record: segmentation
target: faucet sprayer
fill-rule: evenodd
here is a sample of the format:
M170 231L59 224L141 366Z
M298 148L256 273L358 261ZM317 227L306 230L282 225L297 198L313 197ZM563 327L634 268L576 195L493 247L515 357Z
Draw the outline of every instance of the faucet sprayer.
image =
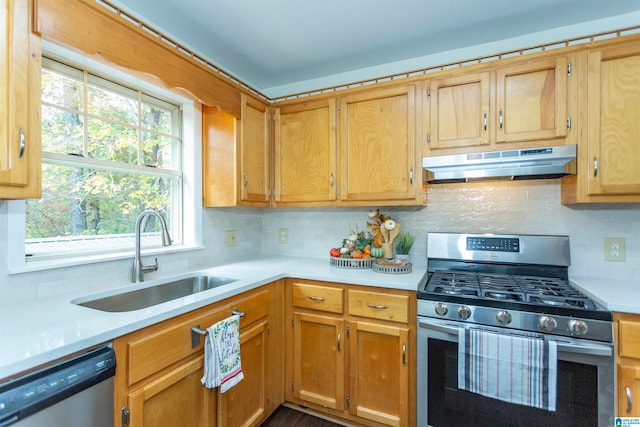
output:
M144 281L144 273L147 272L157 271L158 267L157 258L155 258L154 264L148 265L144 265L141 258L141 231L148 220L149 216L154 216L158 218L162 229L161 233L162 243L163 246L168 246L172 243L165 219L156 211L149 209L142 212L137 219L135 230L135 255L132 268L132 282L136 283Z

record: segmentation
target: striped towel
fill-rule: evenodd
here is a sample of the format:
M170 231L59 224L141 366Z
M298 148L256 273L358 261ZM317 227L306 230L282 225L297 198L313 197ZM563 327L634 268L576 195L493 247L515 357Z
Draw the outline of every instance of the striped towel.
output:
M464 329L459 332L458 355L458 388L492 398L551 411L556 411L557 355L556 342L539 339L504 335L473 329Z
M201 380L202 384L209 388L220 387L222 394L241 381L244 377L241 364L240 349L240 335L239 333L240 315L233 315L228 318L216 323L208 328L205 340L205 348L204 375Z

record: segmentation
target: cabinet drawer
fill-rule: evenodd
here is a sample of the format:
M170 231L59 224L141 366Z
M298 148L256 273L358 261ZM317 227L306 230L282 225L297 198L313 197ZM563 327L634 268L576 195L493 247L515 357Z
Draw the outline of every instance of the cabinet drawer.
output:
M147 334L138 338L131 339L127 344L127 384L131 385L190 355L202 350L204 339L200 340L200 344L192 349L192 327L198 325L202 328L206 328L212 324L225 318L230 314L224 306L191 319L184 320L172 326L151 327Z
M348 304L349 314L358 316L404 323L408 323L409 301L409 297L405 295L388 294L384 293L352 290L349 290L348 297Z
M335 313L343 313L343 289L325 286L314 285L299 283L293 283L292 288L292 298L293 306Z
M628 357L640 359L640 322L635 322L624 320L619 320L619 355L623 357Z
M244 313L244 315L241 319L240 324L241 330L257 321L268 316L270 304L269 293L270 287L260 289L260 290L247 296L235 299L233 299L227 307L227 312L230 316L232 311ZM209 324L204 327L210 326Z

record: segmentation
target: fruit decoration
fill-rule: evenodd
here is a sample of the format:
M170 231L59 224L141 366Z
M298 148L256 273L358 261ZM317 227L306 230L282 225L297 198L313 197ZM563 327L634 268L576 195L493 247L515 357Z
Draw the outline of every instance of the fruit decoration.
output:
M359 231L356 225L355 230L351 230L348 238L343 239L341 247L332 248L329 252L330 256L344 258L393 258L393 241L400 232L401 226L394 219L387 215L381 213L378 208L369 212L367 225L371 230L367 232Z

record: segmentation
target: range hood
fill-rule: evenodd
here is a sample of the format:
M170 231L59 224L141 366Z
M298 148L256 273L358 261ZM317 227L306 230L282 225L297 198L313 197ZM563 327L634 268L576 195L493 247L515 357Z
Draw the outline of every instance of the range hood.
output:
M577 145L552 146L541 148L510 150L455 155L433 156L423 158L423 168L427 173L427 183L435 183L463 182L481 180L494 180L498 179L511 180L538 179L557 178L576 173L576 161Z

